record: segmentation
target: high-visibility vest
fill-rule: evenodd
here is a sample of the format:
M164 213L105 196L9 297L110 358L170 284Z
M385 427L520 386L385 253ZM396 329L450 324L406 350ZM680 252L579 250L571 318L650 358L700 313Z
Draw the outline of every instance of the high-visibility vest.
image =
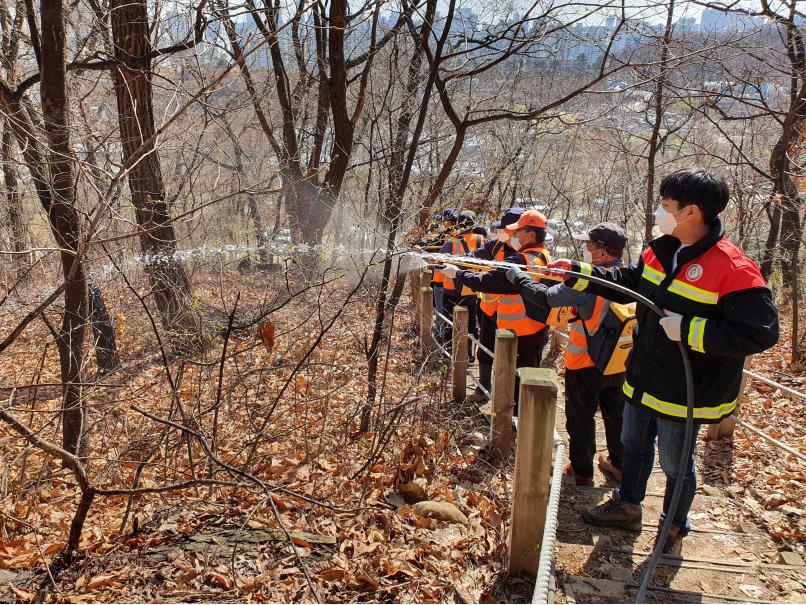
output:
M509 329L519 336L525 336L533 334L546 327L546 324L534 320L527 317L524 302L519 293L512 295L500 295L497 307L497 327L503 329ZM528 270L533 267L544 266L551 262L551 257L543 244L519 251L526 260L526 269Z
M566 348L565 357L566 368L572 370L577 370L594 366L594 363L588 352L587 340L585 330L589 333L594 333L598 329L608 307L608 301L601 297L597 297L596 300L594 310L590 318L586 320L580 318L569 323L569 341Z
M481 234L467 233L461 233L455 238L451 240L451 248L450 255L472 254L477 249L483 245L485 240ZM455 285L453 279L443 276L443 286L445 290L455 290Z
M480 300L479 307L488 317L492 317L497 313L498 302L501 295L479 292ZM504 261L506 254L506 247L503 242L496 242L499 244L495 252L494 252L492 260L497 261Z

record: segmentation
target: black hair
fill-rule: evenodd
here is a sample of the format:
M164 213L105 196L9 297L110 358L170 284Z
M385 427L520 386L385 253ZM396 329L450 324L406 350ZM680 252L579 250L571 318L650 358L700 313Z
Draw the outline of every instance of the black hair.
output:
M673 199L678 202L681 209L689 205L695 205L701 210L705 223L709 224L726 208L729 198L729 189L725 179L711 172L701 169L694 168L676 171L666 176L662 181L660 187L660 197Z
M619 258L623 256L624 248L616 248L608 246L602 245L602 248L606 253L609 257Z
M530 226L522 227L524 231L535 233L535 244L542 244L545 242L546 234L546 229L538 227Z

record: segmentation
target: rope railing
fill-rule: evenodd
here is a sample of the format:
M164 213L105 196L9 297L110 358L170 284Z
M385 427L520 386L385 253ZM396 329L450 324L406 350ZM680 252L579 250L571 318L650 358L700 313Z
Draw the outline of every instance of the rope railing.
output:
M567 448L565 440L559 435L555 428L554 445L555 450L552 475L546 517L534 590L531 603L536 604L548 603L555 547L562 478L564 471Z
M749 370L745 369L743 371L745 375L755 380L777 389L783 392L806 401L806 394L797 391Z
M435 314L440 318L447 324L451 326L453 326L453 321L447 317L439 311L435 310Z
M740 418L732 414L730 418L743 428L761 437L767 441L793 455L803 462L806 462L806 456L800 452L767 434L750 424L744 421Z
M478 338L471 334L469 334L468 337L471 341L475 343L478 349L483 351L491 357L494 357L494 352L482 344Z

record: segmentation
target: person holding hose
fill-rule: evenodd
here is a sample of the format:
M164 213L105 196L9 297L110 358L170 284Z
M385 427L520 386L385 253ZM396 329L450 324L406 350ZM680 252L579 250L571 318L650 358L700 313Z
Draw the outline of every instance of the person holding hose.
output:
M509 244L512 234L505 228L516 223L525 210L521 208L509 208L499 220L491 224L491 238L480 248L473 253L474 257L492 261L501 261L517 252ZM478 308L479 338L480 344L493 352L495 348L496 316L498 302L500 295L481 292ZM492 392L492 380L493 358L480 347L477 351L477 358L479 366L479 382L488 392ZM477 388L473 394L468 397L468 401L479 402L487 401L488 397L483 391Z
M476 217L475 212L468 210L462 210L458 215L456 224L457 230L456 235L446 241L440 250L441 253L458 256L465 255L471 255L485 244L485 237L474 232ZM463 293L461 287L454 283L453 279L443 271L443 278L442 282L443 298L441 313L448 318L452 318L454 307L462 305L468 309L468 333L478 338L479 334L476 318L477 300L475 294L467 291ZM446 323L443 334L442 344L450 350L452 345L452 339L453 331L452 326ZM473 343L468 340L468 360L471 364L475 361L473 353Z
M608 269L565 259L549 264L550 268L572 270L620 284L645 296L667 312L663 319L639 304L637 314L638 323L623 389L626 398L621 439L624 447L621 485L607 501L581 514L588 523L640 531L642 526L642 506L655 454L655 440L666 482L663 512L659 532L677 480L685 482L663 550L666 554L680 554L682 538L689 532L688 515L696 490L694 455L697 430L702 423L717 423L734 412L738 398L745 356L765 351L777 342L779 333L777 310L771 293L754 262L726 237L719 215L726 208L730 193L725 179L702 169L686 169L667 175L660 184L660 202L655 214L656 223L663 235L651 242L636 266ZM686 380L678 342L687 347L693 372L693 431L686 469L679 469L687 415ZM582 278L564 276L560 270L554 274L574 290L602 296L625 303L629 298Z
M448 278L453 280L457 287L465 286L474 291L500 295L497 302L497 327L501 329L509 329L517 335L517 367L538 367L542 358L542 353L547 340L548 329L545 324L527 317L523 300L513 285L507 280L505 271L499 270L482 273L460 270L456 265L446 264L441 271ZM544 244L546 233L547 218L537 210L529 210L522 213L518 221L505 228L511 234L510 245L515 253L505 258L506 262L522 265L528 269L535 267L545 267L552 260ZM514 414L517 415L518 379L516 379L516 404Z
M605 317L610 310L609 301L605 298L570 288L562 284L551 286L533 279L518 268L514 267L507 272L507 277L518 289L526 304L527 315L534 309L538 318L547 317L553 307L571 307L575 319L569 322L569 341L565 353L565 403L566 429L569 435L569 463L564 473L572 477L577 485L592 486L594 473L593 461L596 453L596 437L595 414L598 406L604 422L608 455L599 455L598 464L602 471L621 481L622 452L621 435L624 401L622 390L625 378L623 366L609 374L598 368L588 349L588 339L600 329L605 330ZM614 223L602 222L586 233L573 236L585 242L584 256L587 263L606 270L624 267L622 257L627 241L626 231Z

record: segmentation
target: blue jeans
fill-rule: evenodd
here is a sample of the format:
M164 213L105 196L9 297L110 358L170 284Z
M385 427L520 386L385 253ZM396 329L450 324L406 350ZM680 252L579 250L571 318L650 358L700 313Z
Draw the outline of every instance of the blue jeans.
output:
M635 505L641 505L646 493L647 484L654 462L656 437L658 442L660 465L666 476L666 483L663 506L664 516L668 509L678 476L678 466L682 451L686 425L682 422L668 420L653 414L643 405L636 405L628 402L624 407L623 421L621 437L624 448L621 470L623 475L620 493L622 499ZM684 483L673 521L680 529L680 537L685 536L690 530L687 517L693 501L696 489L696 478L694 464L694 452L699 424L695 422L692 430L691 445L683 478Z

